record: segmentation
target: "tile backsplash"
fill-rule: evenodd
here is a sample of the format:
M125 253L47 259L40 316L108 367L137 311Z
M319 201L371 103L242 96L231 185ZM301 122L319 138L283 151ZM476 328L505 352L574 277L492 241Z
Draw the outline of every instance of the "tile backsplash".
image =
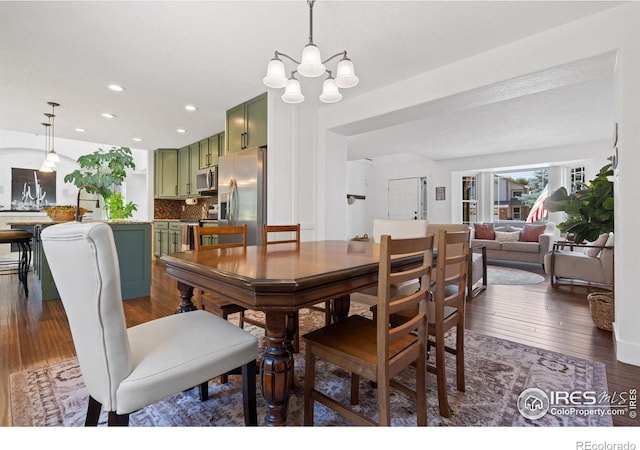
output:
M187 205L183 199L178 199L174 200L168 199L154 199L154 219L185 219L196 220L202 218L202 208L205 207L205 215L209 208L217 203L217 196L210 197L197 198L197 204L193 205Z

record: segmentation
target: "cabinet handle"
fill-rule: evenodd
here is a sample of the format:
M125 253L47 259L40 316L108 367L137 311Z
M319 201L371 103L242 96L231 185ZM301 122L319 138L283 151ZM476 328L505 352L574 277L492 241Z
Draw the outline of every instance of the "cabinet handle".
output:
M178 193L178 185L175 185L175 194L177 197Z

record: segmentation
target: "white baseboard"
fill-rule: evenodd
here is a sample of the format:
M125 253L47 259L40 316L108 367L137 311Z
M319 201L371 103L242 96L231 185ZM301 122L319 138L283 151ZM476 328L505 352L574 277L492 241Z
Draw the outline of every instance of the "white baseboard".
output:
M613 326L613 335L617 361L625 363L640 366L640 343L636 342L625 341L619 338L619 331L616 323L614 321Z

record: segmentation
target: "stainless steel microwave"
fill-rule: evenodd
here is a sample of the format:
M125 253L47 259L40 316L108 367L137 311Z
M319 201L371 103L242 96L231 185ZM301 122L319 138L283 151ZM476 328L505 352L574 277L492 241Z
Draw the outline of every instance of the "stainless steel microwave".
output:
M217 175L216 166L203 169L198 171L196 175L196 191L200 193L209 192L217 192Z

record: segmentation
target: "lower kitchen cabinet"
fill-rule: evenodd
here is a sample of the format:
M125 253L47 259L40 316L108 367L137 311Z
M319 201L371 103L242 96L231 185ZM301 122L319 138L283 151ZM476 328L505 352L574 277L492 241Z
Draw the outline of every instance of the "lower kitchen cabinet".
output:
M180 222L154 221L154 255L158 257L168 254L182 251L181 224Z

